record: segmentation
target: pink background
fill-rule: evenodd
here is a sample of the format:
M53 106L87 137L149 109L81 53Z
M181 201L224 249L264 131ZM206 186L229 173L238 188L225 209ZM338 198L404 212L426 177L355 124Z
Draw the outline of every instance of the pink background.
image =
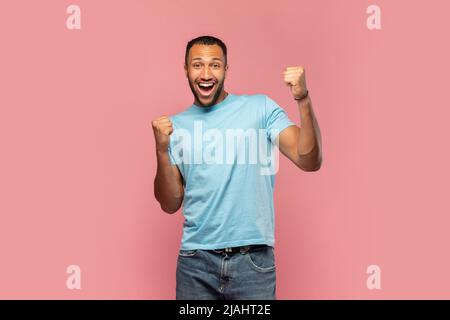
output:
M175 269L183 219L180 211L174 215L163 214L153 196L155 157L151 119L161 115L178 113L194 101L182 69L186 41L207 33L223 38L229 49L229 72L225 87L231 93L266 93L286 109L292 120L299 122L299 114L281 75L286 66L304 65L313 104L322 130L324 161L321 171L314 173L301 172L283 157L276 184L276 233L277 295L278 299L349 298L450 298L449 213L448 189L450 153L445 146L448 137L450 49L448 42L450 3L446 1L347 1L192 1L99 1L77 0L19 1L7 0L0 3L0 196L0 298L78 298L169 299L175 298ZM366 28L366 9L372 3L382 7L382 31L371 31ZM66 9L71 3L81 6L82 29L73 31L66 29ZM66 267L73 264L82 267L82 290L66 289ZM381 267L381 290L366 289L366 268L373 263Z

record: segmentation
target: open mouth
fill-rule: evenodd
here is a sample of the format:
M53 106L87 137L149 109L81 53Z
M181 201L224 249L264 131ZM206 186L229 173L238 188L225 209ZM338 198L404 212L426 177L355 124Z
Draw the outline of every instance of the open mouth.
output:
M212 92L215 86L215 82L203 82L201 83L197 83L197 86L200 93L205 97L209 96Z

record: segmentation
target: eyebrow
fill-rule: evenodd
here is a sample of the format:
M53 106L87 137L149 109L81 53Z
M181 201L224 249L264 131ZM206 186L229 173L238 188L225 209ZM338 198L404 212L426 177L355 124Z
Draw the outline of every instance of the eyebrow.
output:
M222 62L223 62L222 59L216 57L211 59L212 60L218 60ZM202 58L198 57L194 58L193 57L192 61L197 60L202 60Z

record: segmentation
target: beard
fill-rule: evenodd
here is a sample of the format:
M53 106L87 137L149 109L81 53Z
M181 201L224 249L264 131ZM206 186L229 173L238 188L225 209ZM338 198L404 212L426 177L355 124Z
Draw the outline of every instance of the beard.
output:
M224 80L220 81L217 82L215 92L210 102L206 104L204 104L200 101L201 97L199 93L197 93L196 88L196 83L189 80L189 85L193 94L195 98L199 103L201 107L208 107L212 106L216 104L222 91L223 91L224 84Z

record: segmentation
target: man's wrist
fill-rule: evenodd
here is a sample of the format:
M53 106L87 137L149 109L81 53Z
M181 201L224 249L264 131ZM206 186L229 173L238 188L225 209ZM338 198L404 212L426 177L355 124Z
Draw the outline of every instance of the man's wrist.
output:
M309 92L307 89L306 92L302 97L296 98L297 97L293 98L297 101L300 101L305 99L309 96Z

